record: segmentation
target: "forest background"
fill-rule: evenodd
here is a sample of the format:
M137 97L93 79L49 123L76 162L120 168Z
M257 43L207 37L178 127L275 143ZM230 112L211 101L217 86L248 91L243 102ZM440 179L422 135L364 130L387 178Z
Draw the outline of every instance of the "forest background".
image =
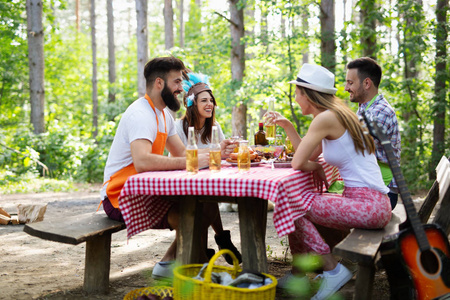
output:
M294 88L286 82L295 78L302 64L308 62L324 65L336 74L337 95L356 111L357 107L348 101L349 95L344 91L346 66L350 60L363 56L374 57L384 69L380 90L396 110L401 129L402 145L401 166L410 190L428 189L435 175L434 168L442 155L449 156L449 134L446 128L449 121L449 0L426 1L418 0L252 0L76 0L68 1L46 0L0 0L0 194L21 192L58 191L73 189L75 183L101 183L106 159L119 120L126 107L144 93L143 65L152 57L173 55L183 60L189 69L209 75L214 94L219 106L215 114L227 137L238 135L251 139L267 107L266 99L276 98L275 109L291 120L301 135L306 133L311 117L302 115L294 100ZM183 115L183 109L174 115L177 119Z

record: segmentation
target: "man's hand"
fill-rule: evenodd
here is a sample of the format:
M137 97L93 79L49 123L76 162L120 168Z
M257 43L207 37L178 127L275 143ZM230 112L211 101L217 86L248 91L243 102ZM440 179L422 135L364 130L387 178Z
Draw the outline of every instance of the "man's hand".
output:
M222 158L228 158L230 154L234 152L234 149L238 146L238 142L233 142L233 141L229 139L225 139L220 143L221 149L221 154Z
M199 153L198 156L198 165L199 169L209 166L209 153Z

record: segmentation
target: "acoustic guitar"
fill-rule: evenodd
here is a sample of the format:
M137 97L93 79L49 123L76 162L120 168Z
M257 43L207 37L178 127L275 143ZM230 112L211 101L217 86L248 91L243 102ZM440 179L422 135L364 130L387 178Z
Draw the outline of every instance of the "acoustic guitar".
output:
M406 221L399 226L399 233L384 237L380 247L381 260L386 270L390 287L391 299L450 299L450 247L448 239L440 227L435 224L422 224L415 208L397 160L393 152L393 147L383 131L376 122L364 113L362 115L370 134L380 142L387 155L388 161L399 190L407 215Z

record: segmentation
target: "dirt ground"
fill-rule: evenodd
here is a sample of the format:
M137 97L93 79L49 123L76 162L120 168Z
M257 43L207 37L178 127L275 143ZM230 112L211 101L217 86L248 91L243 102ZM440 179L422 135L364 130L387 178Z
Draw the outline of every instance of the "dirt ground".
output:
M76 246L43 240L29 235L23 232L23 225L0 225L0 299L122 299L131 290L155 284L150 276L153 266L159 261L174 237L174 233L167 230L151 230L138 234L127 241L125 230L112 235L110 283L111 287L108 295L86 295L82 290L84 269L85 243ZM95 212L99 203L99 186L92 186L82 192L0 195L0 206L10 213L17 213L16 204L41 203L48 203L45 219ZM290 256L286 255L287 247L287 238L278 238L273 223L271 211L268 215L266 241L270 273L279 279L290 269ZM221 212L222 218L225 229L231 230L233 243L239 248L240 244L238 212ZM388 284L384 271L376 273L373 299L388 299ZM340 292L344 299L352 299L354 284L354 277ZM212 230L210 230L209 247L218 250L215 244ZM284 295L277 294L277 299L288 299ZM226 264L224 260L220 263Z

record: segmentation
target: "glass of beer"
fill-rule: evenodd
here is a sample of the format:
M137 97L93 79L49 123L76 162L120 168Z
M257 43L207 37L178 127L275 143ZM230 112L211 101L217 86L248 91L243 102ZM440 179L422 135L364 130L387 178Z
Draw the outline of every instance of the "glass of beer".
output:
M276 135L276 124L270 121L266 121L265 123L266 131L266 139L270 142L271 142L275 139ZM272 98L268 100L268 110L266 111L270 112L274 111L274 98L273 100Z
M210 146L209 157L209 168L212 173L215 173L220 172L221 168L221 149L219 141L219 136L217 126L213 126L212 129L212 133Z
M250 163L251 165L250 155L248 147L248 141L246 140L242 140L240 141L239 142L239 149L237 163L238 161L238 168L239 172L245 172L250 170Z

